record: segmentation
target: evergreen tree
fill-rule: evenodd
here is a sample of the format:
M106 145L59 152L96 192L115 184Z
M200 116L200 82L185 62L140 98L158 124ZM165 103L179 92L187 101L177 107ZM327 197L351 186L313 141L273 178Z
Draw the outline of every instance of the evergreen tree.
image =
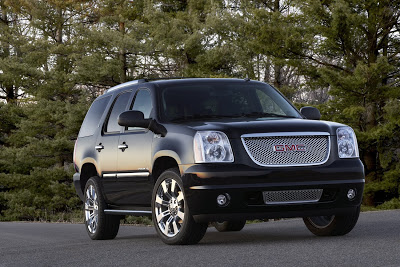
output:
M38 84L39 80L42 76L38 68L42 62L40 49L36 49L32 44L34 36L29 35L29 31L24 23L26 22L26 17L15 12L4 0L0 0L0 87L0 99L4 99L8 103L16 104L16 100L22 97L34 87Z
M399 133L398 120L387 112L397 108L396 103L399 98L399 54L400 1L354 1L350 0L326 1L309 0L297 2L297 6L301 11L297 19L297 28L296 40L291 40L294 45L288 46L287 57L298 59L302 66L303 73L314 79L309 86L329 86L329 93L334 99L327 104L325 118L349 124L356 130L358 136L362 159L366 169L366 195L365 202L370 205L383 201L393 196L398 197L400 181L398 177L394 178L393 172L398 170L398 154L393 152L399 149L399 143L392 142ZM391 181L389 186L383 186L387 180Z
M131 80L140 76L144 76L144 71L141 67L140 61L146 56L145 46L143 45L147 32L147 25L143 19L144 5L144 1L133 1L121 0L117 1L105 0L100 0L90 7L91 20L86 26L78 28L81 36L84 36L79 42L84 53L77 63L77 71L79 74L79 82L84 85L111 86Z
M0 150L0 191L1 219L26 219L31 220L48 219L57 213L70 211L76 208L79 202L74 192L71 176L73 172L72 161L73 141L76 137L81 122L88 106L88 95L76 88L74 66L74 57L78 52L75 41L77 37L73 25L79 21L77 13L80 9L82 1L13 1L3 2L3 9L13 13L15 26L5 28L1 35L3 47L9 48L9 50L3 48L3 56L5 64L0 66L4 79L5 88L13 88L15 93L24 94L23 100L16 97L7 105L2 105L0 114L8 119L0 124L2 132L2 146ZM10 36L16 36L15 40L7 41ZM16 107L9 106L12 101ZM24 32L17 31L24 28Z
M372 206L400 195L400 103L400 2L385 0L223 0L116 0L0 0L0 220L21 219L35 220L49 219L59 213L67 212L80 207L72 185L73 166L72 161L73 144L86 111L93 99L111 86L137 78L182 76L203 77L246 77L270 82L290 98L308 104L319 104L324 119L347 123L356 130L362 159L365 165L367 182L365 203Z

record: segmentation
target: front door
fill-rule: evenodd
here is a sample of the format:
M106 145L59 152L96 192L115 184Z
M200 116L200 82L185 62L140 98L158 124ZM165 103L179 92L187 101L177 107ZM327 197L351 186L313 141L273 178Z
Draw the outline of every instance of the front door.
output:
M127 107L132 91L128 90L118 95L114 101L105 121L101 133L97 139L96 145L99 167L99 171L102 177L103 188L105 196L110 204L114 204L117 203L120 196L117 180L117 173L118 165L117 163L119 138L123 127L118 125L117 120L118 115L124 111Z
M118 204L122 206L149 206L150 204L152 192L152 185L150 180L149 171L151 163L152 142L154 137L154 133L147 129L136 127L130 127L125 129L124 128L124 133L120 135L119 142L118 157L118 169L117 182L121 190ZM131 110L143 111L145 118L151 118L152 116L153 105L150 90L141 87L136 94L133 101L133 105L131 105Z

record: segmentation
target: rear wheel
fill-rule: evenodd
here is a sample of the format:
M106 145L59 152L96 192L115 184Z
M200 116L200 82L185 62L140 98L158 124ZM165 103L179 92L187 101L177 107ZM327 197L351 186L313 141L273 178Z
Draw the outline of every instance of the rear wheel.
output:
M246 223L246 220L239 220L237 221L230 221L218 222L214 222L213 225L219 232L238 231L242 230L244 227Z
M360 205L351 212L347 214L340 215L324 216L319 216L302 218L307 228L314 234L318 236L337 236L344 235L348 233L353 229L357 222L360 212Z
M120 217L116 216L108 215L104 213L104 209L106 208L106 204L104 200L101 187L100 182L98 177L91 177L86 184L84 193L85 199L85 205L84 209L85 217L85 224L87 232L90 238L94 240L109 239L114 239L118 232L120 223Z
M198 243L203 237L207 229L208 223L204 224L196 223L193 218L187 205L185 198L185 194L183 190L183 184L178 170L174 168L167 170L161 174L156 183L153 192L152 200L153 220L157 233L164 243L173 245L194 244Z

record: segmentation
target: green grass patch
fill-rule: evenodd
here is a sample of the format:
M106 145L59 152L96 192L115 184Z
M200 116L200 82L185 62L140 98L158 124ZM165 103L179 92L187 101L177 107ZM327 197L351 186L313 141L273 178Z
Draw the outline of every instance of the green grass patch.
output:
M152 220L148 217L142 216L144 217L130 216L126 216L125 218L121 220L122 225L123 224L138 225L144 225L148 226L153 225Z

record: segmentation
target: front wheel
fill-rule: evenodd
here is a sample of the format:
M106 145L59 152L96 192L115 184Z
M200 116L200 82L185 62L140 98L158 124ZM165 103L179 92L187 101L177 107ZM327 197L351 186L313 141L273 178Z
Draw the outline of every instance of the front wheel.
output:
M204 236L208 226L208 224L201 224L195 222L192 216L185 200L185 194L183 190L183 184L181 178L177 169L173 168L165 171L161 174L156 183L153 191L152 200L153 220L157 233L164 243L173 245L194 244L198 243Z
M106 214L104 212L106 205L105 201L103 197L101 185L98 177L91 177L86 184L85 189L85 206L84 210L85 216L85 224L87 232L90 238L94 240L114 239L117 234L119 230L120 222L120 217Z
M360 205L353 211L343 215L321 216L310 217L302 218L307 228L314 234L318 236L337 236L344 235L348 233L353 229L357 222L359 217L360 211Z

